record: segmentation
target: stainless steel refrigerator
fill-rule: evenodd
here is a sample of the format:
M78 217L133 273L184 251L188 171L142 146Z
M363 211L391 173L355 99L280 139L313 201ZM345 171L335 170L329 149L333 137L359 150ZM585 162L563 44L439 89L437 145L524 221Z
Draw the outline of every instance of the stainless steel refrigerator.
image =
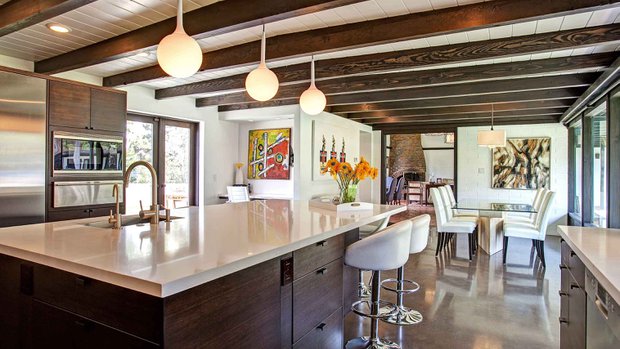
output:
M46 80L9 72L0 72L0 227L19 225L44 222L45 218L46 125Z

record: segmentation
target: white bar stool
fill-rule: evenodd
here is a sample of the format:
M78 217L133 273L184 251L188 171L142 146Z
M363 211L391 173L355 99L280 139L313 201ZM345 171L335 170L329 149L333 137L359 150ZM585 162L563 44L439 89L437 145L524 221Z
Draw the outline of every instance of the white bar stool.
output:
M380 300L380 271L396 269L405 264L409 257L409 250L411 239L412 221L406 220L391 226L364 239L351 244L347 249L345 255L345 265L364 270L372 270L373 275L371 300L359 300L351 306L352 311L361 316L371 318L371 332L370 337L358 337L347 342L345 348L349 349L358 348L369 348L373 349L386 348L401 348L398 344L385 339L379 338L378 333L379 320L387 317L396 312L396 308L390 303ZM380 311L382 307L392 305L387 314Z
M403 301L403 295L413 293L419 290L420 285L413 281L404 279L404 266L398 267L398 275L396 279L387 279L381 282L381 287L386 290L397 293L396 313L386 318L382 319L385 322L397 325L411 325L419 323L423 320L423 316L418 311L404 306ZM412 226L411 241L409 253L414 254L422 252L426 247L428 242L430 222L431 218L429 214L425 214L411 218ZM382 309L383 312L390 311L391 307ZM405 284L409 284L411 288L405 290ZM390 283L395 284L395 287L388 287Z

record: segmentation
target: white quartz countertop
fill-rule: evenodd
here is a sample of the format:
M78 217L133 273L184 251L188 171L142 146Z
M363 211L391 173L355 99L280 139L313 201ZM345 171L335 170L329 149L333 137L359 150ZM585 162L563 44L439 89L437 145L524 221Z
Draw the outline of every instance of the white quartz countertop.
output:
M558 231L560 235L568 244L581 260L587 268L605 289L617 302L620 301L620 229L607 229L587 227L559 226Z
M127 226L117 230L88 225L99 222L107 222L107 217L102 217L4 228L0 228L0 253L56 268L156 296L166 297L326 239L405 210L406 206L373 205L373 209L354 212L338 213L308 206L308 201L266 200L241 203L232 203L174 210L172 215L183 217L168 223L162 221L158 226L144 225Z

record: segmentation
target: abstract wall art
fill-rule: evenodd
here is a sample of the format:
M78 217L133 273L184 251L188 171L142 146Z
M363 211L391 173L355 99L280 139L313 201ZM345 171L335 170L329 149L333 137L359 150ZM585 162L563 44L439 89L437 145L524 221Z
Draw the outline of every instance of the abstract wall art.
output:
M492 187L502 189L528 189L549 188L550 184L550 138L513 138L507 140L506 147L493 148L493 172Z
M248 157L248 179L290 179L290 171L289 156L291 128L283 128L281 129L271 129L249 130Z
M348 162L352 164L359 160L359 132L354 130L320 122L314 121L313 122L313 180L331 180L331 176L321 173L330 159L335 159L341 162Z

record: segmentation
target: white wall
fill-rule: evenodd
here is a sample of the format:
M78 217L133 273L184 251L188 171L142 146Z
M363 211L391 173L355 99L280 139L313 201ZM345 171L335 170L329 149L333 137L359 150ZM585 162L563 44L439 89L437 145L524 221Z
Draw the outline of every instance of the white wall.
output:
M0 55L0 66L4 66L12 68L19 69L27 71L34 71L34 62L17 58L12 57L4 55Z
M233 164L237 161L239 145L238 139L239 127L237 123L219 120L217 107L195 108L195 99L187 97L182 97L160 100L154 99L154 90L138 86L128 86L120 89L127 91L127 102L129 111L138 112L198 122L200 129L199 147L198 151L201 162L198 167L199 171L199 204L215 204L220 202L218 195L226 192L226 186L234 182L234 169Z
M531 203L535 194L534 190L491 189L492 173L491 150L477 145L477 132L488 127L466 127L458 129L458 171L457 175L458 199L467 199L492 200L499 202ZM550 225L547 230L547 234L556 235L556 226L560 224L566 224L567 209L568 163L567 159L568 153L568 133L566 128L559 124L542 124L533 126L529 125L497 127L494 128L506 130L507 138L528 137L551 137L551 182L550 189L556 193L555 199L549 221Z
M445 135L429 135L421 134L421 143L423 148L445 148L447 149L435 150L424 150L425 163L426 167L426 180L429 181L433 175L433 180L440 178L445 178L454 179L455 175L454 168L454 144L445 143Z

